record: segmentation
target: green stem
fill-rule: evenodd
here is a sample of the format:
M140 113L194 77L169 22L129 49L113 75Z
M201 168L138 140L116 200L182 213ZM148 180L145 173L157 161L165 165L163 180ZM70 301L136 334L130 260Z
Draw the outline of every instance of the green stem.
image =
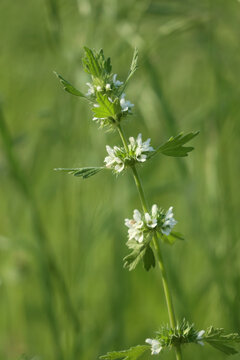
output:
M167 278L167 276L159 243L158 241L157 234L154 234L153 240L154 246L157 254L159 267L160 267L164 292L167 306L170 324L172 328L176 328L176 321L173 303L171 294ZM146 199L144 192L139 175L135 166L134 165L131 167L133 174L134 180L138 191L141 202L142 208L145 213L148 212L148 207ZM119 124L118 131L123 143L125 149L128 151L127 141L121 128ZM175 347L176 357L177 360L182 360L181 348L180 345Z

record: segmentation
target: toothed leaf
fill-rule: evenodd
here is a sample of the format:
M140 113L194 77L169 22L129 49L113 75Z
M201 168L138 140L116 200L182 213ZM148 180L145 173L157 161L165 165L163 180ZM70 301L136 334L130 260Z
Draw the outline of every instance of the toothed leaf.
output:
M66 172L77 177L81 177L84 179L88 178L96 174L106 168L103 167L87 167L83 168L57 168L53 170L58 171Z
M185 144L195 137L199 134L198 130L197 132L191 132L185 135L182 133L174 137L172 137L165 143L159 147L157 149L150 157L154 155L159 152L167 156L178 157L183 157L188 156L188 153L192 151L195 148L191 147L187 147L183 146Z
M66 80L60 75L58 73L54 72L57 77L59 78L60 82L63 86L64 90L68 92L73 95L81 97L84 97L85 99L85 95L81 92L78 90Z
M118 359L127 360L136 360L143 355L146 351L150 349L150 346L146 345L138 345L136 346L131 348L127 350L110 352L105 355L101 356L100 359L107 360L114 360Z

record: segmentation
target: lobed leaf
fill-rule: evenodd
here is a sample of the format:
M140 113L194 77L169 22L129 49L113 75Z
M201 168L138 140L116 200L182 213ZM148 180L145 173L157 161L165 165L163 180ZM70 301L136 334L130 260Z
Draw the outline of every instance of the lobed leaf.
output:
M60 82L63 86L64 90L68 92L73 95L81 97L84 97L85 99L85 95L81 92L78 90L66 80L60 75L56 72L53 73L59 78Z
M134 270L138 264L144 256L147 248L145 244L138 244L132 252L123 259L124 261L124 268L126 268L130 271Z
M96 174L104 169L107 169L104 167L86 167L84 168L56 168L53 170L58 171L66 172L69 174L73 175L77 177L81 177L84 179L88 178Z
M107 360L114 360L118 359L129 360L136 360L141 356L148 350L150 349L150 346L148 345L138 345L136 346L131 348L127 350L110 352L105 355L101 356L100 359Z
M154 155L159 152L167 156L178 157L184 157L189 155L187 154L195 148L191 147L187 147L183 146L185 144L195 137L199 134L199 131L195 132L191 132L185 135L181 133L174 137L172 137L165 143L156 149L156 150L150 157Z

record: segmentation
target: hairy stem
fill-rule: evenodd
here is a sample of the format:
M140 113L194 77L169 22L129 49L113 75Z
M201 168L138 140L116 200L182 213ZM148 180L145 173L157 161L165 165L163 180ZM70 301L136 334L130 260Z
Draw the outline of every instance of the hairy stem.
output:
M168 312L170 324L172 328L176 328L176 321L173 303L169 285L168 283L167 276L160 247L156 233L153 238L153 242L158 259L158 263L161 271L162 281L165 296ZM142 208L145 213L148 212L148 207L146 199L144 192L139 175L135 166L131 167L133 174L134 180L138 191L141 202ZM125 149L128 151L127 141L123 132L119 124L118 131L123 143ZM180 345L175 347L176 357L177 360L182 360L181 348Z

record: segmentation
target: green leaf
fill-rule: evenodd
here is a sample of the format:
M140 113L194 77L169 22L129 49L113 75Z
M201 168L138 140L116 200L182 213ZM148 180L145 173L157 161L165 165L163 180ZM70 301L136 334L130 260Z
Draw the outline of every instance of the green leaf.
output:
M161 153L167 156L178 157L183 157L188 156L188 152L192 151L195 148L191 147L187 147L183 146L185 144L195 137L199 134L199 131L195 132L191 132L185 135L182 133L174 137L172 137L165 143L158 148L156 150L153 154L148 157L151 157L157 153Z
M63 86L64 90L68 92L73 95L81 97L84 97L85 99L85 95L81 92L78 90L72 85L67 81L60 75L56 72L53 73L59 78L60 82Z
M212 327L208 328L205 335L203 339L205 341L210 345L222 352L228 355L239 353L239 348L238 350L237 346L240 342L240 335L236 333L228 334L224 334L224 329L220 328L217 328Z
M160 236L162 240L166 243L170 245L172 245L178 240L184 240L184 239L183 235L177 232L171 231L172 232L168 235L165 235L161 233Z
M127 350L110 352L105 355L101 356L100 359L107 360L114 360L118 359L129 360L136 360L141 356L148 350L150 349L150 346L148 345L138 345L136 346L131 348Z
M143 257L144 267L146 271L149 271L151 268L152 266L154 269L155 265L155 257L152 249L149 244L146 248L146 250Z
M146 251L146 245L144 244L140 244L136 242L137 243L135 246L135 247L132 252L123 259L124 261L124 268L126 268L130 271L134 270L138 264L144 256Z
M85 56L82 61L83 61L84 70L88 73L95 77L101 77L101 68L97 59L97 58L91 49L84 47L85 52Z
M98 118L102 118L115 117L121 110L120 103L119 105L119 100L116 98L114 102L111 102L106 94L104 95L100 93L98 93L97 96L97 102L99 106L97 107L93 107L92 110L94 114L94 116Z
M69 174L73 175L77 177L81 177L84 179L88 178L96 174L104 169L107 169L104 167L86 167L84 168L56 168L53 170L58 171L66 172Z

